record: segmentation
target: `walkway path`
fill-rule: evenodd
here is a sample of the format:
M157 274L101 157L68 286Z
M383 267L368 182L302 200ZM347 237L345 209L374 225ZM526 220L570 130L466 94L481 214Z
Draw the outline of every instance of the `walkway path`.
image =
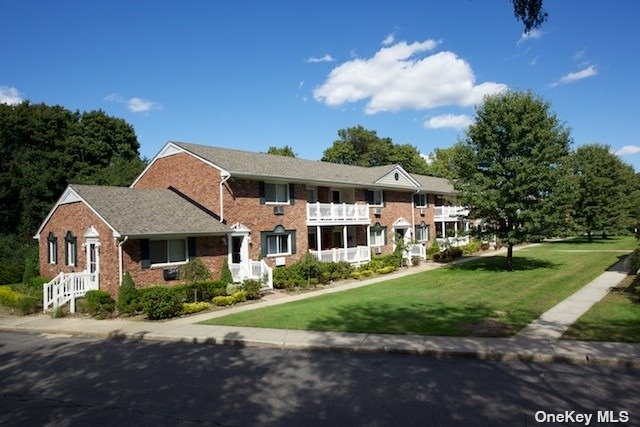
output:
M558 340L566 330L596 303L606 296L610 289L617 286L626 276L625 260L622 260L576 292L547 311L520 331L515 337L539 340Z
M223 326L193 324L199 321L240 311L244 311L354 288L443 266L428 264L422 267L404 270L394 274L364 281L345 284L322 290L284 297L211 313L185 317L168 321L146 322L122 319L98 320L84 317L55 319L47 315L38 315L21 317L11 316L0 317L0 330L6 331L89 336L214 344L233 344L245 346L271 347L295 349L314 349L378 353L390 352L432 355L438 357L460 356L495 360L562 361L574 363L617 364L640 367L640 344L575 341L557 341L565 326L579 317L578 311L584 311L605 294L608 288L619 282L624 275L618 264L569 298L566 307L563 302L546 313L513 338L484 338L328 332ZM490 256L500 252L492 251L480 256ZM457 262L466 262L477 257L470 257ZM568 312L572 312L571 316L562 317Z

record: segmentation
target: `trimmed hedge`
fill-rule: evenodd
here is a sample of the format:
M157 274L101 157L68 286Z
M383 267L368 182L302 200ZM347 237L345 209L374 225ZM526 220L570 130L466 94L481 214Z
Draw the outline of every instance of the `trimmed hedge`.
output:
M273 283L275 288L284 289L305 288L310 285L314 286L318 284L327 284L333 280L341 280L349 278L354 269L352 265L347 262L324 263L319 260L313 255L307 252L300 261L289 266L275 268L273 274Z
M183 303L182 306L182 314L191 314L199 312L208 309L210 306L210 304L206 302L196 302L192 303Z
M463 250L459 247L451 247L439 253L433 255L433 261L441 263L446 263L456 259L461 258L463 254Z
M180 294L173 289L161 286L153 286L155 287L147 288L142 294L142 305L143 311L150 320L155 320L174 317L179 315L182 311L182 301L180 297Z
M115 301L111 298L110 294L105 291L99 290L91 290L86 292L85 299L85 306L88 314L100 318L110 317L115 309L116 305Z
M260 299L260 291L262 286L260 282L253 280L245 280L242 284L242 288L246 295L247 299L251 300Z

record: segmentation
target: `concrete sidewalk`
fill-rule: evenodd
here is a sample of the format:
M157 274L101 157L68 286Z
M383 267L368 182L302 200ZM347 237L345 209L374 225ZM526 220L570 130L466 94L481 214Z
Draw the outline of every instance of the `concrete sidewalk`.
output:
M340 351L367 353L399 353L431 355L437 357L464 357L493 360L558 361L582 364L610 364L640 367L640 344L574 341L556 341L558 334L553 322L562 321L561 317L546 317L546 324L538 323L538 327L531 326L531 333L522 333L510 338L479 338L328 332L205 325L194 323L215 317L288 302L359 287L385 280L417 273L429 269L443 267L439 265L428 265L418 269L414 268L361 282L354 282L325 289L237 307L164 321L150 322L121 319L99 320L88 318L70 318L54 319L47 315L39 315L20 317L8 316L0 317L0 330L6 331L91 336L107 338L118 338L211 344L232 344L246 346L292 349ZM622 274L618 271L608 271L569 298L576 302L598 298L590 290L590 285L603 277L602 284L592 286L601 292ZM459 262L467 262L478 257L470 257ZM500 252L493 251L482 255L489 256ZM561 308L556 311L561 314L566 308ZM554 311L558 305L545 314Z

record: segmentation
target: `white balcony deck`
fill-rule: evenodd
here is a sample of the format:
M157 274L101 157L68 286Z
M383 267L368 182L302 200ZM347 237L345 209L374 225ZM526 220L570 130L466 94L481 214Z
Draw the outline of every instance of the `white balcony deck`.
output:
M371 222L369 212L369 204L329 203L318 203L307 203L307 225L314 225L337 224L368 224Z
M434 221L457 221L465 217L469 214L469 210L463 207L459 206L434 206Z
M342 248L336 248L319 251L310 250L309 252L317 257L321 262L334 262L345 261L354 264L358 264L365 263L371 260L370 248L366 246L356 246L358 247Z

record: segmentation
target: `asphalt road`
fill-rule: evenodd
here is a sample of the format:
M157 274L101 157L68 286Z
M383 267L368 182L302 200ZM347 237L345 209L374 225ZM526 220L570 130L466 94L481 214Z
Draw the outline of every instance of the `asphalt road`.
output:
M629 411L629 425L640 425L640 371L632 368L539 363L497 362L460 359L436 359L424 356L398 355L372 355L278 350L206 345L143 342L0 333L0 425L172 425L206 424L233 425L483 425L539 425L534 418L535 411L591 413L594 417L589 425L596 425L597 410Z

